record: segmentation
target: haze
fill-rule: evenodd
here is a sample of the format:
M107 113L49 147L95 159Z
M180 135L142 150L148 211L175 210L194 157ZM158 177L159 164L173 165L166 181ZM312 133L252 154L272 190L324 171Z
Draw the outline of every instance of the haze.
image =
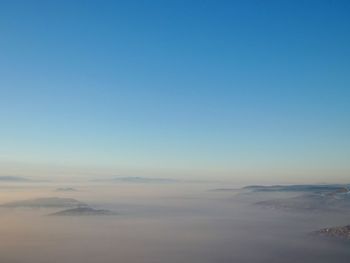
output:
M129 183L106 184L74 184L76 191L56 192L57 184L25 185L16 185L1 187L1 200L8 201L51 196L75 198L92 206L117 211L117 215L103 216L47 216L59 208L1 208L0 219L0 226L2 245L0 249L0 262L24 262L28 263L55 262L79 263L84 262L171 262L274 262L283 259L283 262L347 262L350 255L347 245L309 236L310 232L329 225L345 224L349 222L349 214L311 213L292 213L264 209L254 206L251 198L243 198L234 191L229 193L212 191L216 184L141 184Z

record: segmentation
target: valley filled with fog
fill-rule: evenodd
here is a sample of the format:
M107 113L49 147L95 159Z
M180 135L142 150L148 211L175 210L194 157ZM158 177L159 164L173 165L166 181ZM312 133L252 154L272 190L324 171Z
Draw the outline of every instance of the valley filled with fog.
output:
M104 263L120 262L127 263L168 263L257 262L348 262L350 254L348 241L328 238L312 235L314 231L328 227L349 225L350 217L344 201L338 198L319 201L337 207L336 211L318 204L312 207L318 199L312 198L297 191L249 189L239 189L234 186L226 189L227 185L193 182L151 182L147 183L123 182L54 183L46 182L0 182L0 262L9 263L42 263L46 262L87 263L99 262ZM306 199L300 203L309 203L310 207L298 206L301 197ZM334 198L328 194L323 196Z

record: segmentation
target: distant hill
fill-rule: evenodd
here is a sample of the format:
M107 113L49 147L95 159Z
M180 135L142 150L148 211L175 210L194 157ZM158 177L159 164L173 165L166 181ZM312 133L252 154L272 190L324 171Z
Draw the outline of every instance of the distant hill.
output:
M300 195L287 198L277 198L258 202L255 204L262 206L277 209L293 210L316 211L345 211L350 212L350 193L349 189L345 186L336 186L332 185L328 186L327 185L323 186L293 186L290 188L280 190L281 192L286 191L293 191L290 189L297 189L304 193Z
M21 208L19 207L28 208L45 208L66 207L79 207L88 206L84 203L71 198L70 198L48 197L46 198L42 198L23 200L18 201L10 202L0 205L0 207L15 208Z
M0 182L27 182L32 180L23 177L15 176L0 176Z
M181 181L179 181L174 179L162 178L156 178L138 177L116 177L108 179L102 180L104 179L98 180L94 180L97 181L104 182L102 181L109 182L116 182L135 183L176 183Z
M87 206L85 207L81 207L70 209L65 210L50 214L50 216L94 216L109 215L113 215L117 214L109 210L99 209L95 209Z
M257 185L247 186L242 189L247 190L249 190L258 192L274 192L278 191L299 192L329 192L338 190L341 188L349 188L349 185L345 184L323 184L319 185L277 185L267 186Z
M71 192L78 191L74 188L70 187L60 187L62 188L58 188L54 191L61 192Z
M210 189L210 191L219 192L233 192L241 190L242 189L236 188L217 188L213 189Z

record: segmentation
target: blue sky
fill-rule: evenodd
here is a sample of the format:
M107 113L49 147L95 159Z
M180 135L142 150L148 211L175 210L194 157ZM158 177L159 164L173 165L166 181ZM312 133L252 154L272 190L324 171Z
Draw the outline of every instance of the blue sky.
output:
M350 171L350 73L350 1L322 1L1 1L0 6L0 149L0 163L3 173L16 174L82 174L93 171L97 174L113 174L197 178L228 178L233 180L322 181L340 181L346 179Z

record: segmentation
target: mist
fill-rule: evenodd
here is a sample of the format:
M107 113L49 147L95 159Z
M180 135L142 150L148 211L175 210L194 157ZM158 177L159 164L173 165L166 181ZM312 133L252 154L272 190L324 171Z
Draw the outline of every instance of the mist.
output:
M0 207L0 262L13 263L25 263L63 262L67 263L118 262L128 263L183 262L199 263L228 262L347 262L350 255L346 242L341 242L310 236L310 232L332 225L343 225L349 223L349 215L342 213L316 212L318 213L282 211L256 206L254 202L271 198L273 194L241 194L239 190L225 191L212 191L219 186L206 183L147 184L123 183L111 184L90 182L65 184L49 183L37 183L31 184L9 183L1 185L1 203L47 197L73 198L97 209L108 209L116 214L105 216L49 216L63 208L49 207L27 208L19 207Z

